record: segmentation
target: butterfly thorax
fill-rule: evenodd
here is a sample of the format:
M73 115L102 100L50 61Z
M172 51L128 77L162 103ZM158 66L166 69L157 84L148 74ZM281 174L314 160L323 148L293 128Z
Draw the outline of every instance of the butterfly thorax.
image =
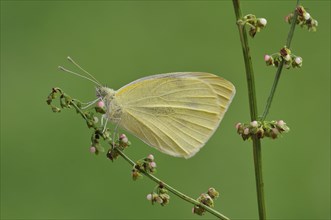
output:
M101 87L97 88L97 97L101 98L105 104L106 110L105 117L109 120L114 123L118 123L121 117L122 112L122 108L121 107L118 103L115 96L116 92L116 91L110 88L106 87Z

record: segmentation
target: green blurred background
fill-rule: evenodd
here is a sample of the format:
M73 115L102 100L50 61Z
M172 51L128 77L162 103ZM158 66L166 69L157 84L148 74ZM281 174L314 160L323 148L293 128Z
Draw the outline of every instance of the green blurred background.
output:
M45 100L52 87L58 86L71 95L84 101L95 99L95 89L93 83L56 70L59 64L71 69L76 69L65 59L69 55L101 81L116 89L138 78L153 74L178 71L204 71L217 74L233 82L237 89L237 94L219 129L203 149L194 157L188 160L171 157L160 153L144 144L132 135L128 135L133 144L125 153L136 160L153 152L158 165L157 176L182 191L195 198L212 186L221 191L221 196L216 202L216 209L233 219L257 219L257 207L251 141L243 142L236 132L234 126L237 122L249 122L248 100L242 52L231 1L1 1L1 219L213 219L209 213L202 217L191 214L192 205L172 196L169 206L150 205L145 196L152 191L155 185L147 177L134 183L130 177L131 167L121 158L112 163L104 155L94 156L89 153L90 133L81 119L72 111L65 111L60 114L52 113ZM284 119L292 131L277 140L263 140L263 159L267 215L269 219L330 219L330 1L303 1L302 3L319 22L318 32L312 33L297 27L291 47L294 53L304 58L302 69L284 70L268 119ZM278 51L285 43L289 27L283 19L295 6L295 1L242 1L243 14L253 13L268 20L268 27L258 35L250 43L256 79L257 98L260 114L264 107L276 69L265 65L262 56Z

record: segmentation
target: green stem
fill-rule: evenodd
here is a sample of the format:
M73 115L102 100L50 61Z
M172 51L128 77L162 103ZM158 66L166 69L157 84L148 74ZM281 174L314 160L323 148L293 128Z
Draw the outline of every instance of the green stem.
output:
M253 137L253 155L254 161L255 177L256 183L257 199L258 205L259 219L262 220L266 219L266 211L264 195L264 185L262 171L262 157L261 144L260 140L255 137Z
M158 184L162 183L163 187L164 187L177 196L186 201L195 205L197 205L201 207L211 214L223 220L229 220L229 218L218 212L212 208L182 193L171 186L162 181L153 175L149 173L142 170L139 170L140 172ZM71 99L70 104L70 106L73 106L79 114L83 117L85 121L89 124L89 120L88 119L82 111L81 108L75 103L79 100ZM136 163L127 156L123 151L118 148L114 148L118 153L120 155L130 164L134 167L136 166ZM59 92L61 95L69 97L59 88L54 88L51 93L55 93ZM53 101L49 99L48 98L47 103L52 106L54 106L50 103ZM97 127L94 126L93 127L96 131Z
M255 86L254 73L252 63L249 46L248 43L248 37L247 35L245 26L241 25L237 22L240 38L242 45L242 49L244 57L246 74L248 89L249 102L251 119L255 120L257 116L257 106L255 90ZM237 21L240 20L242 16L239 3L239 0L233 0L234 10L235 8L236 17Z
M251 121L257 120L257 106L255 88L254 74L250 52L248 42L248 38L245 26L240 25L238 21L243 17L241 12L239 0L233 0L233 4L240 37L242 48L245 64L246 76L248 88L248 94L250 110ZM256 184L257 195L259 218L260 220L266 219L266 211L264 197L264 186L262 172L262 159L261 144L260 139L253 138L253 150L254 164Z
M276 72L274 81L268 98L267 101L263 114L261 118L261 121L265 120L267 115L269 112L274 95L280 78L284 64L285 63L284 60L282 60L278 67ZM286 43L285 47L290 48L291 43L296 25L296 21L298 16L298 14L296 10L294 10L294 16L292 17L292 21L290 29L288 34ZM299 6L299 0L297 0L297 6Z
M184 194L167 184L151 174L140 170L143 174L158 184L162 183L163 186L171 192L182 199L186 201L195 205L198 205L202 207L208 212L222 220L228 220L229 218L225 216L213 209L207 206L188 196ZM114 149L129 163L134 167L135 165L136 167L136 163L130 159L127 155L124 154L124 152L117 148Z

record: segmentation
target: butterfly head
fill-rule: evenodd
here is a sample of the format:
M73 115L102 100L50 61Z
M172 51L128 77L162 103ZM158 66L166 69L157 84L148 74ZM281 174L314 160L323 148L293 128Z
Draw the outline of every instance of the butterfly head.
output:
M96 90L96 96L99 98L104 99L109 98L113 96L114 96L115 92L113 89L103 86L99 86L101 87L97 87Z

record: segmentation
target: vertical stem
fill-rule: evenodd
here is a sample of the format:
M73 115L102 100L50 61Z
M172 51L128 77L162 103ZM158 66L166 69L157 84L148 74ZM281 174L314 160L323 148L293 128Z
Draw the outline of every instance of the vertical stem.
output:
M248 88L249 103L251 120L252 121L256 120L258 115L257 110L257 106L255 88L254 73L251 58L248 42L247 32L245 27L237 23L241 42L242 48L245 64L246 76ZM257 196L258 205L259 219L262 220L266 219L266 213L264 197L264 188L262 172L262 160L261 143L259 139L253 137L253 149L254 163L256 184ZM233 0L233 3L236 17L236 21L240 20L242 17L239 0Z
M246 29L245 27L237 23L243 52L245 64L246 75L248 90L250 113L251 119L254 120L257 118L257 106L255 90L255 85L254 74L251 57L250 53L250 49L248 43L248 38L247 34ZM241 10L240 7L239 0L233 0L233 3L235 11L237 21L242 18Z
M260 140L255 137L253 139L253 151L254 163L255 175L256 185L257 197L258 207L259 219L261 220L265 220L266 218L266 211L264 195L264 185L262 173L262 157L261 144Z

